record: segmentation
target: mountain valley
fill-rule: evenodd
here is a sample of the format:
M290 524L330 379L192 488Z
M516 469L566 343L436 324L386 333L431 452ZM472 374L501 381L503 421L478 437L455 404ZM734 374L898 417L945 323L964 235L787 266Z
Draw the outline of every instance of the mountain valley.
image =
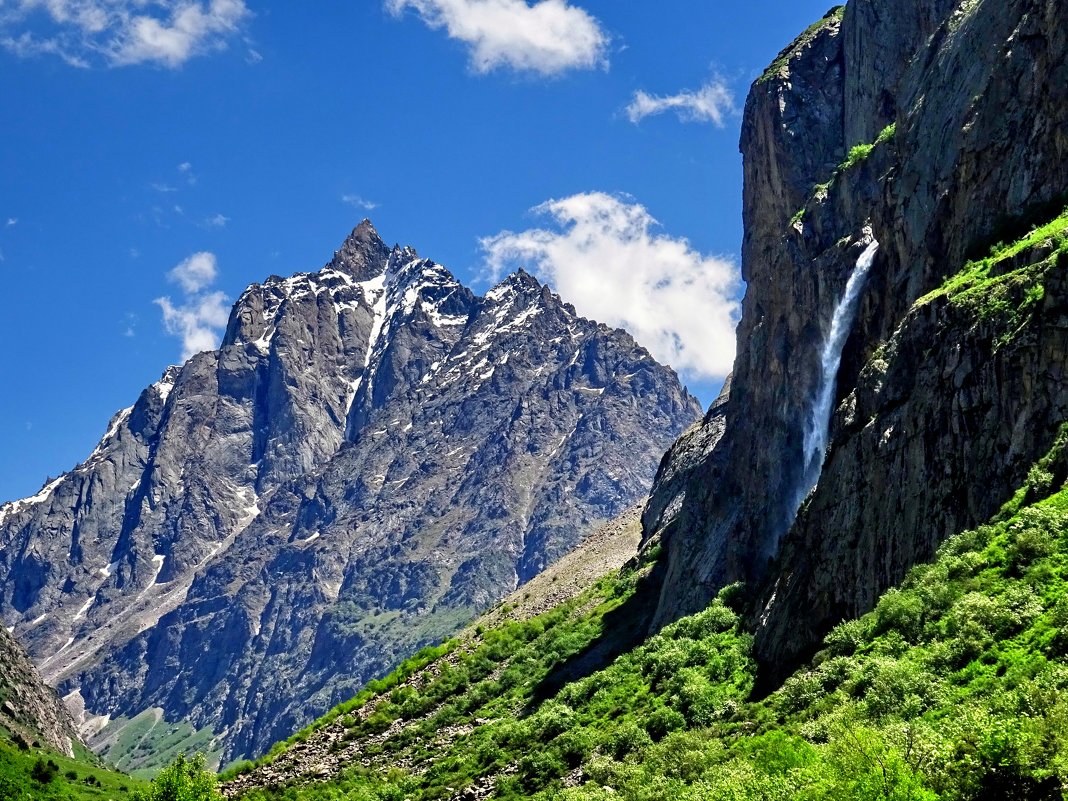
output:
M411 248L389 247L365 219L321 270L251 285L234 304L221 346L170 369L113 421L91 457L32 497L0 507L0 616L67 704L61 708L14 641L0 635L0 665L17 664L22 705L0 710L4 732L99 767L78 739L139 782L171 764L150 788L158 801L188 772L192 801L471 801L532 798L544 801L877 801L1033 801L1068 798L1068 25L1064 0L848 0L805 29L753 83L741 117L744 296L733 372L707 411L627 333L589 320L526 271L514 272L480 297Z

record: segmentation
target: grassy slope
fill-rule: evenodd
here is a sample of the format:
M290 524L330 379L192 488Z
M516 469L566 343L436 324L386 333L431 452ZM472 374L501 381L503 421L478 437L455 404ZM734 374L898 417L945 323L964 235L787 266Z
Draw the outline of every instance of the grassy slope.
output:
M79 745L75 745L75 759L54 752L37 748L20 750L0 731L0 798L4 801L97 801L121 801L129 797L135 789L143 786L141 781L102 766L97 758ZM50 760L58 767L51 781L44 783L33 779L33 769L38 760L46 763Z
M119 717L109 722L106 727L91 738L89 745L117 768L138 777L148 779L153 777L180 754L186 756L196 753L206 754L209 765L218 766L221 749L217 745L209 728L195 730L186 722L170 724L163 719L161 709L149 709L132 718Z

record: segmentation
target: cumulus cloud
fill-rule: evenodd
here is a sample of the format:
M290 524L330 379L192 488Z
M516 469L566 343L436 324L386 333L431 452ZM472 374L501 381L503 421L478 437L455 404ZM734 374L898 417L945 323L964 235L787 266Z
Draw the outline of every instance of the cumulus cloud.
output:
M477 72L484 73L503 67L552 76L576 68L593 68L607 65L606 52L609 38L596 19L583 9L569 4L566 0L538 0L531 5L525 0L386 0L386 8L396 16L411 8L429 27L445 30L448 36L465 44L469 50L471 65Z
M481 240L489 273L495 279L517 267L526 267L552 286L583 315L628 330L655 358L696 379L723 377L731 371L735 348L734 330L738 319L739 272L733 261L697 252L685 238L673 237L656 230L659 225L644 207L628 198L593 192L545 202L533 211L551 218L553 226L517 232L507 231Z
M217 261L215 255L209 252L198 252L185 259L173 268L168 274L169 280L179 284L186 293L195 293L213 284L217 276Z
M672 111L684 122L709 122L718 127L722 127L726 116L734 111L735 107L732 93L725 83L718 79L713 79L695 91L688 90L672 95L663 96L651 95L643 91L637 91L625 110L631 123L637 123L646 117Z
M230 218L220 213L212 215L205 219L204 224L206 227L213 228L224 228L230 220Z
M168 279L178 284L183 292L184 297L176 303L168 296L158 298L154 301L162 310L164 327L167 333L181 338L183 348L182 359L185 360L200 352L216 348L229 315L228 300L222 291L209 291L217 276L216 256L207 252L199 252L188 257L168 272Z
M72 66L87 67L99 62L114 66L150 63L172 68L178 67L194 56L225 47L228 39L239 31L241 24L250 14L243 0L48 0L11 0L0 3L0 46L22 57L46 54L58 56Z

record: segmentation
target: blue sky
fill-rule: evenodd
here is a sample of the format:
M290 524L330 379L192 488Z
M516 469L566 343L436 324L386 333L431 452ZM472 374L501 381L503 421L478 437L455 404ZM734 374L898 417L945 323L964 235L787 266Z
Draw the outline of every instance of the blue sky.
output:
M0 501L25 496L88 455L114 411L127 405L191 344L165 327L162 297L212 335L212 307L269 275L318 269L357 221L368 215L387 241L412 245L481 290L490 277L525 263L589 315L636 328L639 340L681 369L687 384L708 403L733 352L728 330L742 289L736 276L741 230L740 110L749 84L793 37L827 10L827 2L773 0L746 4L675 0L639 4L604 0L419 0L267 4L256 0L0 0L0 220L0 268L6 304L0 319ZM179 264L201 269L192 285L174 279ZM651 303L642 288L671 285Z

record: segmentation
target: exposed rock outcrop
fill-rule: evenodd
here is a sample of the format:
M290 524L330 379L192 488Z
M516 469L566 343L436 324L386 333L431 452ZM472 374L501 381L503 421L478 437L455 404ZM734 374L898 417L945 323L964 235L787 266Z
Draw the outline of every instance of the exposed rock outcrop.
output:
M702 607L720 586L742 579L759 599L753 613L759 657L781 674L802 659L834 621L863 612L914 563L927 559L945 536L988 519L1047 448L1064 416L1062 282L1046 279L1043 305L1010 326L1007 317L982 321L947 302L915 304L999 238L1009 241L1060 212L1068 191L1068 48L1063 5L1055 0L937 0L914 5L882 0L854 0L791 46L748 96L742 134L745 174L743 269L748 282L730 398L716 443L684 487L670 479L672 464L662 467L652 504L680 510L668 520L646 515L647 537L660 529L667 537L670 563L658 614L660 623ZM791 501L802 467L802 431L818 375L820 343L868 231L882 244L837 376L836 407L824 473L795 521Z
M25 745L46 745L68 756L73 756L73 744L77 738L73 720L54 690L45 684L25 652L5 629L0 628L0 725Z
M87 461L33 498L0 507L0 610L26 642L46 677L91 715L132 716L148 708L216 733L224 758L259 754L425 644L439 641L574 547L589 530L643 498L662 452L701 412L670 370L658 364L626 334L585 319L528 274L519 271L479 298L442 267L403 247L388 248L365 221L321 271L251 285L234 305L222 347L171 369L114 420L102 443Z

